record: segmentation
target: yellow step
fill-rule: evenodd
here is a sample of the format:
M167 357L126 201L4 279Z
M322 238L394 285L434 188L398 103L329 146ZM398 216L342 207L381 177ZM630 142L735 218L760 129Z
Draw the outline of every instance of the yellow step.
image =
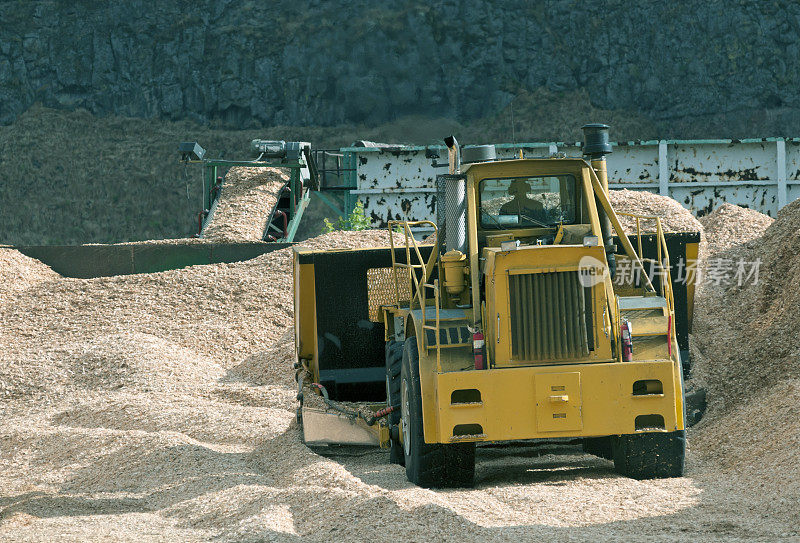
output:
M665 316L654 316L650 317L647 317L628 319L631 326L631 332L633 337L666 335L668 332L668 318Z

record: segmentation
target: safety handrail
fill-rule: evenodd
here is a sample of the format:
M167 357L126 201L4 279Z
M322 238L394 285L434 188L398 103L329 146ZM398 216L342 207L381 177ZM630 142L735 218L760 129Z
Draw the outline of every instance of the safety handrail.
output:
M393 273L395 282L396 302L400 304L400 295L398 269L408 269L409 281L409 292L411 296L408 308L413 309L415 299L419 305L422 314L421 321L423 331L430 330L434 331L437 362L437 371L441 371L441 362L440 353L441 349L439 333L440 319L439 279L429 282L438 254L437 246L435 244L427 263L423 257L418 244L411 231L412 226L430 226L435 230L433 234L438 241L438 230L436 224L429 220L413 221L397 221L393 220L388 222ZM394 239L395 226L402 226L405 237L405 243L406 263L396 262ZM434 296L433 305L435 313L434 326L427 325L427 301L426 288L432 289ZM412 246L414 250L413 254L417 259L419 263L412 263ZM418 278L414 270L422 270L421 278Z
M640 262L648 261L654 263L659 269L659 277L661 277L661 293L667 303L668 316L671 324L670 329L674 335L675 326L674 296L672 285L670 258L660 217L634 214L625 212L617 212L617 216L626 216L632 218L636 221L637 257ZM653 233L656 237L656 249L657 255L656 259L648 258L643 258L641 221L650 220L655 221L656 229ZM646 273L643 267L641 272ZM672 339L670 336L669 340L671 343Z
M439 289L438 278L432 283L434 284L426 283L422 284L423 288L430 288L434 291L435 324L432 326L426 325L425 315L427 308L425 307L422 308L422 328L425 330L429 330L433 331L435 339L436 356L437 364L437 372L441 372L441 360L440 356L441 352L440 335L439 329L440 327L440 310Z
M429 220L413 221L400 221L392 220L388 222L393 272L395 281L396 298L398 305L400 300L399 278L397 272L398 268L404 268L409 270L409 291L412 297L409 302L412 309L415 297L422 308L426 307L425 289L421 285L427 283L431 275L436 256L436 246L427 264L423 257L418 244L411 231L412 226L429 226L433 228L437 240L438 238L438 230L436 224ZM406 263L400 263L396 262L394 239L393 234L396 226L402 226L405 238ZM417 274L413 273L413 269L422 269L422 279L417 279ZM418 263L412 265L412 246Z

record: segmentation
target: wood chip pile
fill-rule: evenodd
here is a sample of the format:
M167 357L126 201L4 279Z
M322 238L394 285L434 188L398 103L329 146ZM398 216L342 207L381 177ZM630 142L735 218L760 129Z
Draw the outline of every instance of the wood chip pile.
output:
M0 540L132 541L294 541L301 537L314 541L505 541L512 540L693 541L773 540L797 535L796 510L789 507L793 494L781 491L782 500L753 507L753 492L739 481L751 454L759 454L769 440L770 415L786 422L776 440L794 439L796 421L788 421L799 390L781 382L763 402L787 399L783 410L751 410L750 404L708 420L696 441L691 433L687 478L638 482L615 475L610 463L563 445L479 449L475 490L429 491L407 484L403 468L389 464L386 451L338 449L321 456L302 445L294 419L296 390L291 365L293 360L291 254L283 249L246 262L200 266L154 274L80 280L63 278L32 283L0 298ZM387 246L387 231L335 232L302 243L313 248ZM756 457L752 475L771 487L784 483L780 470L798 480L786 448L778 455ZM726 437L732 422L744 433L752 419L760 425L747 442ZM8 265L1 260L0 277Z
M644 191L625 190L609 190L609 196L614 210L618 213L630 213L649 216L656 216L661 219L662 229L666 232L697 232L702 231L702 226L689 210L685 209L680 203L671 198ZM630 233L636 233L636 222L634 218L620 215L619 219L624 229ZM640 227L643 232L654 232L656 228L655 221L640 221Z
M691 433L691 449L697 452L702 460L717 467L717 477L731 481L735 490L730 494L743 496L752 508L763 515L798 520L800 499L800 463L796 460L800 447L800 418L797 414L800 403L800 380L788 377L766 388L752 388L742 402L728 410L712 414ZM768 364L770 359L752 360L754 366Z
M283 186L289 180L289 175L282 169L269 167L259 168L235 167L230 169L223 182L223 187L216 210L204 232L204 238L210 241L223 242L261 241L270 216L278 200L279 194Z
M49 396L77 388L113 388L117 386L152 387L154 378L173 378L160 374L153 377L152 365L163 359L166 368L174 366L182 383L200 382L220 369L215 367L220 363L228 370L238 365L259 364L254 358L268 351L293 323L291 249L282 249L245 262L196 266L158 273L108 277L85 280L64 278L56 282L34 283L6 299L0 318L0 362L0 397L24 397L36 392ZM388 231L371 230L357 233L334 232L303 242L304 246L322 249L388 245ZM37 261L28 258L24 263L35 262L38 273L46 267ZM279 372L287 381L293 376Z
M39 261L24 255L15 249L0 247L0 294L24 289L41 282L58 280L61 276L46 265Z
M754 210L727 203L725 203L708 215L699 219L704 229L708 241L707 254L713 255L754 240L762 235L775 220L767 215Z
M800 286L800 199L780 210L777 221L755 211L726 204L703 219L709 248L704 271L707 275L711 267L720 263L761 260L757 283L718 285L706 279L697 293L692 344L695 378L707 388L710 407L707 417L695 430L692 446L704 459L720 466L720 478L729 478L753 507L767 514L796 519L800 497L800 468L796 458L800 447L800 419L796 416L800 403Z
M693 338L700 355L697 365L697 377L703 381L714 401L726 406L747 398L759 388L771 386L783 379L800 376L800 299L800 201L795 201L780 211L777 219L773 222L751 210L727 208L710 215L706 222L714 233L725 232L719 239L709 236L709 246L719 249L707 256L706 277L697 293ZM725 266L735 271L744 262L742 286L732 277L717 284L708 266ZM753 273L759 260L757 282ZM740 243L732 241L738 236Z

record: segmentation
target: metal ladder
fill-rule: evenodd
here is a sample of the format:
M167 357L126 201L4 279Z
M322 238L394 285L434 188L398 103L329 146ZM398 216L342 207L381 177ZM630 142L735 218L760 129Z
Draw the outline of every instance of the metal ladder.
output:
M440 301L439 282L436 278L433 283L429 282L434 267L438 261L438 246L435 244L427 263L422 255L418 244L411 231L411 227L418 226L428 226L432 227L438 243L438 230L436 224L429 220L415 221L400 221L390 220L388 224L391 250L392 266L395 283L396 303L400 304L400 294L398 270L407 270L410 294L409 309L414 309L415 302L419 304L423 332L429 330L433 331L435 338L434 346L428 345L423 336L423 344L428 351L432 348L436 348L437 371L441 372L441 347L439 330L441 321L440 314ZM395 252L394 238L393 234L396 227L402 227L405 238L406 263L397 262ZM435 314L431 325L427 315L428 311L426 289L433 289L433 306ZM412 263L412 246L414 250L413 255L417 258L417 263ZM421 278L417 277L416 269L421 271Z
M634 311L640 311L658 309L663 312L667 327L663 331L668 343L668 352L671 357L677 356L677 349L673 349L672 338L675 334L675 319L674 296L672 286L670 259L660 217L620 212L616 214L633 218L636 223L636 237L637 241L636 252L640 262L648 262L654 267L653 271L658 273L660 280L660 292L661 296L649 301L645 298L638 300L639 297L617 298L617 313L618 321L621 320L622 314L625 310ZM641 220L654 221L656 226L655 239L657 254L657 259L643 258ZM657 333L661 331L659 326L654 327L659 329L645 335L661 335ZM645 276L646 282L652 287L649 277ZM663 299L663 305L658 301ZM642 273L646 273L643 268Z

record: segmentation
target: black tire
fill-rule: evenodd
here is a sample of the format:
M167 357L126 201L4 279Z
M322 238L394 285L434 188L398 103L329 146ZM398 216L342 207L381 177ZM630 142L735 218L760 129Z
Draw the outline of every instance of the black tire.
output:
M612 442L612 438L610 437L605 437L585 438L583 441L583 450L588 454L594 455L611 461L613 459Z
M388 421L391 427L399 426L401 418L400 409L400 394L401 374L403 351L403 343L393 340L386 342L386 374L387 404L396 410L388 415ZM405 465L405 460L402 443L397 439L391 439L390 444L390 462L394 464ZM391 433L396 436L396 431Z
M401 402L404 449L406 472L408 480L416 485L427 488L458 487L472 486L474 482L475 460L475 443L441 444L429 444L424 442L419 362L416 336L406 339L403 352L401 375Z
M685 450L686 446L685 431L648 433L615 436L612 441L613 447L613 457L615 470L622 475L636 479L670 478L683 476L685 465Z

